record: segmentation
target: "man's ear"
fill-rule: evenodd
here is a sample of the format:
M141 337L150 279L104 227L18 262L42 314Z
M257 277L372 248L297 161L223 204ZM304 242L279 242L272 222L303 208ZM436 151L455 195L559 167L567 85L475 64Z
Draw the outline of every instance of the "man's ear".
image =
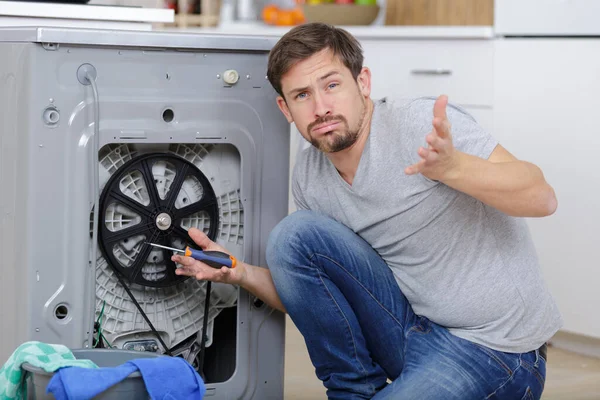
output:
M365 97L369 97L371 93L371 70L367 67L363 67L357 78L357 80L361 94Z
M282 96L278 96L276 101L279 108L286 118L289 123L293 123L293 119L290 112L286 102L284 98Z

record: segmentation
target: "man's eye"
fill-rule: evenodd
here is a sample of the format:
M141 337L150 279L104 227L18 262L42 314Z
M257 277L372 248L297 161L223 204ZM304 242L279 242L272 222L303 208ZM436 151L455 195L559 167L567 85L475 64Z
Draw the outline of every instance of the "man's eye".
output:
M306 93L304 91L303 93L299 93L296 97L296 98L300 99L305 97Z
M334 88L339 85L336 83L331 83L329 86L329 88Z

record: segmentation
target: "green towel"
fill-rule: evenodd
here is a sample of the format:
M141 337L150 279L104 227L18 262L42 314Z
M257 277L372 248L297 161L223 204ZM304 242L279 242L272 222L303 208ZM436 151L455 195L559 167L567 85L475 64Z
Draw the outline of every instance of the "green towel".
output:
M23 378L25 374L21 367L24 362L40 368L47 372L53 372L63 367L71 366L75 366L87 368L99 368L96 364L89 360L77 360L69 349L63 345L49 344L33 341L23 343L17 348L0 370L0 400L27 399L27 389Z

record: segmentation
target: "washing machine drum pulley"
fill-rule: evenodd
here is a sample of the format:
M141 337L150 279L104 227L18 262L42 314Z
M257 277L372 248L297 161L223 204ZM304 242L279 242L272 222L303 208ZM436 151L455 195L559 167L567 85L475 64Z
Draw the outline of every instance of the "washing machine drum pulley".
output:
M99 231L98 235L100 248L111 267L132 283L153 287L168 287L181 282L188 277L175 275L176 265L171 259L172 251L151 246L147 243L156 243L171 247L181 248L187 245L198 248L190 239L187 230L190 226L200 226L210 239L215 241L219 215L217 198L209 180L195 165L176 155L165 153L151 153L134 157L123 165L113 174L105 185L100 197Z

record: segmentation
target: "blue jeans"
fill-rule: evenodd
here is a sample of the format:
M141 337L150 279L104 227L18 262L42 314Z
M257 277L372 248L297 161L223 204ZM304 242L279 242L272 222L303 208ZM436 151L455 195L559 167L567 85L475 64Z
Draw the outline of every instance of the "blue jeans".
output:
M318 377L323 383L329 399L461 399L539 399L544 387L547 363L538 350L519 354L496 351L452 335L447 329L415 314L399 288L389 267L367 242L343 225L327 217L308 211L298 211L282 220L271 233L267 248L267 261L278 293L289 315L303 336Z

